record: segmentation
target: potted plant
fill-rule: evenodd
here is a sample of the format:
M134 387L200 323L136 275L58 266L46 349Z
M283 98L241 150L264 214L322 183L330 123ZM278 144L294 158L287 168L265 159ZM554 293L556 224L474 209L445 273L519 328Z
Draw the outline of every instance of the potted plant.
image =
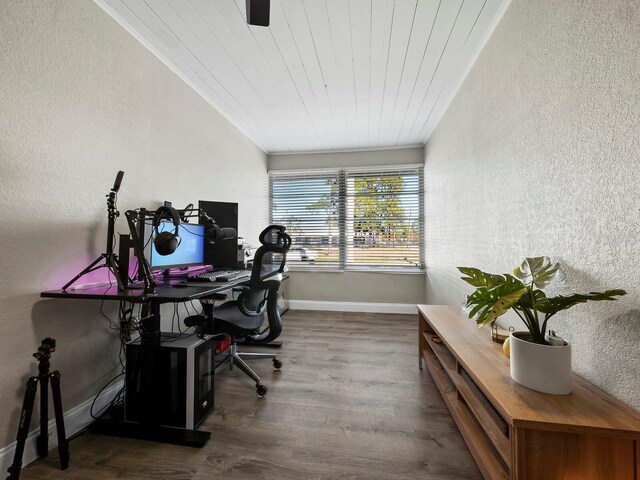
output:
M476 322L481 326L488 323L492 325L502 315L511 309L522 319L528 331L519 331L511 333L511 377L517 382L529 388L546 393L559 394L567 394L571 392L571 345L561 340L557 346L554 337L546 336L548 321L559 312L588 301L616 300L614 297L627 294L624 290L608 290L602 293L594 292L564 296L547 297L542 289L548 285L557 273L559 264L553 264L548 257L525 258L519 267L512 274L497 275L483 272L476 268L458 267L459 271L465 275L462 279L477 289L467 299L467 307L471 307L469 318L476 316Z

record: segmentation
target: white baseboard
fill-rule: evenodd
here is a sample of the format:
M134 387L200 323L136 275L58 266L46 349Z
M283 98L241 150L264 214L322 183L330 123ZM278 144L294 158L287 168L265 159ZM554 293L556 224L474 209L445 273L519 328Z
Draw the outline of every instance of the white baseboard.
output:
M86 427L93 422L90 411L91 405L94 397L73 408L64 413L65 432L68 439ZM36 439L40 432L39 423L39 416L33 415L31 422L31 426L36 426L29 434L25 446L22 462L23 467L34 461L38 458L37 452ZM13 462L16 445L16 440L0 450L0 478L4 478L6 473ZM123 385L123 381L120 381L104 391L97 400L94 406L94 412L99 412L108 405ZM56 432L55 419L49 421L49 450L56 448L58 445L58 441ZM50 394L49 399L50 406L53 404ZM36 398L36 402L39 402L39 392Z
M324 301L302 300L289 300L289 307L293 310L312 310L329 311L352 312L381 313L412 314L418 313L416 304L393 303L346 302Z

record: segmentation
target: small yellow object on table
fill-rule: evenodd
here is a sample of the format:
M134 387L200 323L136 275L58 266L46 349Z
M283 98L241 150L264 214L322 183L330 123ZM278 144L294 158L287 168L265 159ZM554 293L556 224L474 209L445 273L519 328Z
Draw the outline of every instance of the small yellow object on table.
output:
M510 358L510 337L507 337L504 342L503 345L503 352L506 357Z

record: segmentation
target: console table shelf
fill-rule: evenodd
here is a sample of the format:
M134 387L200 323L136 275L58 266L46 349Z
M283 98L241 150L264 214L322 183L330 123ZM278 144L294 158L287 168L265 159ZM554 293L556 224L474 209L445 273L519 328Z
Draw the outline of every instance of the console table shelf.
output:
M577 376L573 376L573 393L563 396L547 395L523 387L510 379L509 360L503 354L501 345L491 341L488 329L478 328L459 307L418 305L419 338L419 367L426 365L481 472L486 479L517 480L640 480L640 414L631 409Z

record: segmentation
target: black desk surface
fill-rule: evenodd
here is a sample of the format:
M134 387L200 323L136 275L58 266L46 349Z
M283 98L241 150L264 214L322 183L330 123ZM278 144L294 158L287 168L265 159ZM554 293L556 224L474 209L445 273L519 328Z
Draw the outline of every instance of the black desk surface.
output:
M214 296L219 293L233 287L247 282L250 277L244 277L226 282L187 282L179 278L163 279L162 276L157 276L158 285L154 294L144 294L144 286L133 286L122 291L118 290L117 284L92 286L75 290L70 287L67 291L55 290L41 292L41 297L50 298L83 299L114 300L123 300L135 303L142 303L150 301L160 303L177 303ZM261 277L264 278L277 272L280 265L263 265Z

